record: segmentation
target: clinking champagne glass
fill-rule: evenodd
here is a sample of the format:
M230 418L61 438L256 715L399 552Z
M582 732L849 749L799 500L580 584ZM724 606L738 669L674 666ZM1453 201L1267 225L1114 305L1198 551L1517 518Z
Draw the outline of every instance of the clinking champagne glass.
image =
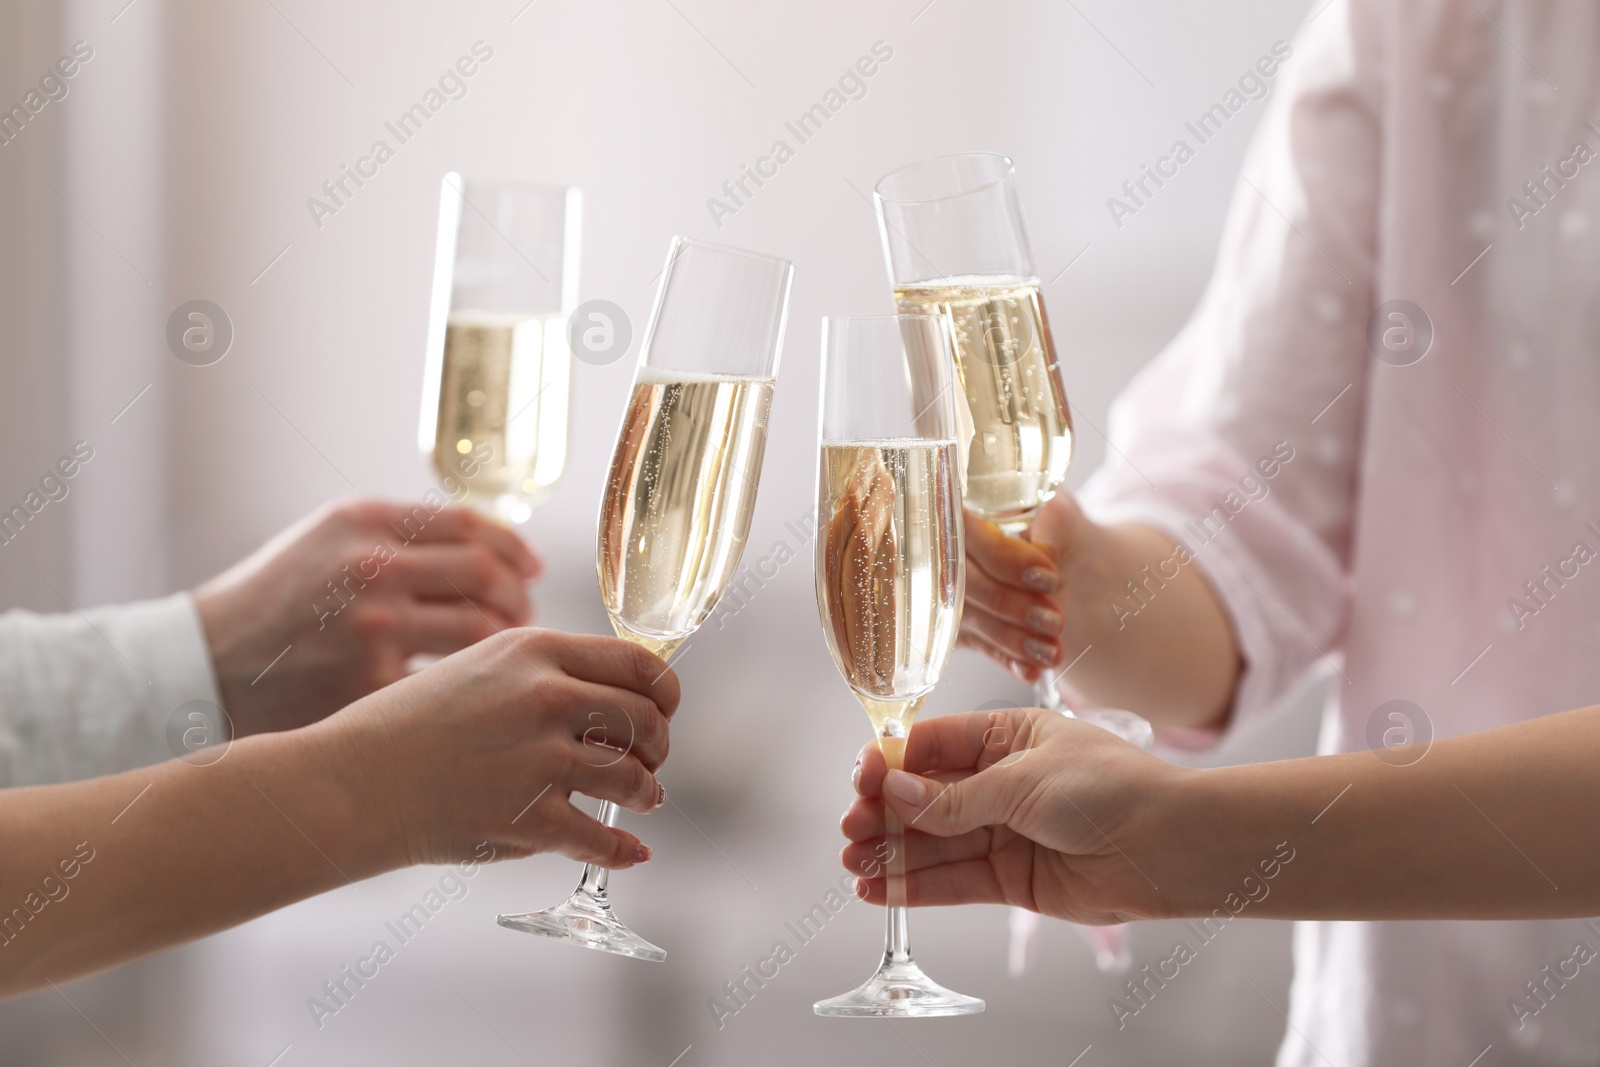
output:
M900 311L942 315L949 323L961 387L962 443L968 508L1014 535L1022 533L1062 486L1074 451L1072 422L1030 246L1023 222L1011 159L994 153L967 153L936 158L896 169L875 186L875 205L890 278ZM1083 710L1077 714L1147 749L1154 739L1148 722L1130 712L1108 709ZM1035 698L1041 707L1073 714L1063 703L1058 674L1046 668L1035 685ZM1103 968L1114 969L1126 959L1125 951L1107 951L1100 936L1089 937ZM1014 945L1013 960L1026 958Z
M461 493L469 505L511 524L524 522L560 476L567 456L570 357L565 322L576 305L582 196L579 189L518 182L468 180L449 172L443 180L418 444L453 497Z
M793 270L789 261L679 237L673 239L603 494L599 519L597 566L602 595L616 634L663 657L669 657L708 617L735 574L747 538L764 451L772 391L777 374ZM497 917L502 926L639 959L664 961L666 952L634 933L613 915L607 894L608 870L586 864L579 885L567 901L546 911ZM606 826L615 825L617 806L605 801L598 816Z
M875 186L875 204L891 282L901 312L942 315L949 322L963 402L960 408L967 507L1014 535L1027 529L1037 512L1058 493L1072 460L1074 437L1069 408L1019 202L1011 159L994 153L969 153L936 158L894 170ZM1106 709L1082 714L1135 742L1148 743L1150 725L1131 713ZM1035 689L1042 707L1064 711L1057 675L1046 670Z
M900 769L911 725L950 657L959 629L965 581L955 378L946 323L941 317L923 315L824 319L815 573L818 606L830 653L872 722L888 767ZM813 1006L820 1016L906 1018L970 1014L983 1011L984 1001L945 989L927 977L913 959L908 944L904 828L886 805L887 947L877 972L857 989Z

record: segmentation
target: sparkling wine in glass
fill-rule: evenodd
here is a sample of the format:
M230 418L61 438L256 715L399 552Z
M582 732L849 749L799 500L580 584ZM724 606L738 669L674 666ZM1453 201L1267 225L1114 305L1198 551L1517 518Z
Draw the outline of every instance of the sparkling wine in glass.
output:
M941 315L949 322L964 403L966 507L1014 534L1023 531L1064 482L1073 454L1073 427L1019 203L1011 161L1000 154L973 153L939 158L897 169L879 182L874 193L879 225L897 304L903 313Z
M829 650L849 686L869 716L889 768L901 769L908 731L950 657L959 629L965 578L954 372L944 319L925 315L825 319L824 324L815 572L817 602ZM887 945L877 972L857 989L813 1006L820 1016L906 1018L968 1014L983 1011L984 1001L943 988L927 977L913 959L908 943L904 827L886 805Z
M747 539L763 456L772 392L778 368L793 269L789 261L680 237L674 238L602 497L596 565L602 594L615 634L666 658L706 620L734 576ZM503 926L639 959L664 961L665 951L634 933L613 914L607 893L609 871L591 864L584 867L579 885L567 901L546 911L497 918ZM598 817L608 826L615 824L617 805L604 801Z
M445 488L474 507L509 523L524 523L561 475L566 459L571 358L565 324L577 301L582 194L578 189L505 181L475 181L450 172L443 179L419 441Z

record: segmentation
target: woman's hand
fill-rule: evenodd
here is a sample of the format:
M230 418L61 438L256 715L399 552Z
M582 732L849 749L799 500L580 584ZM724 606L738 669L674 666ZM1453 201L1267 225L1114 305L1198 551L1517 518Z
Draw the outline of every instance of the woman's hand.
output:
M1085 553L1090 524L1069 494L1062 493L1042 508L1025 537L1007 536L994 524L969 511L965 515L965 541L968 566L966 603L962 622L961 645L982 651L1021 679L1034 683L1045 669L1058 667L1077 635L1068 631L1069 625L1083 610L1072 604L1073 576Z
M548 851L615 869L646 861L651 853L632 833L607 827L570 804L569 795L578 791L641 813L655 810L666 794L653 775L668 753L668 721L680 701L677 677L658 657L619 639L532 629L507 630L365 698L301 734L342 762L359 822L381 828L400 851L391 864L446 863L471 857L486 840L501 859Z
M307 725L404 676L407 658L418 653L449 654L507 627L527 624L533 615L525 586L543 569L536 555L510 529L465 508L355 501L326 507L282 533L244 561L196 589L195 600L211 653L224 705L238 737Z
M881 755L869 746L858 765L858 797L844 817L844 864L852 873L881 870L885 800L905 824L908 904L1009 903L1082 924L1176 917L1350 920L1539 919L1592 916L1600 906L1600 821L1581 814L1600 809L1600 781L1592 772L1600 744L1600 706L1415 746L1196 770L1168 765L1090 724L1034 709L944 716L917 723L907 742L904 772L886 772ZM885 903L885 879L861 879L857 890L868 902Z
M841 857L850 872L879 869L885 830L883 805L886 801L905 825L907 899L910 906L1003 902L1079 923L1102 924L1165 916L1171 910L1167 897L1152 881L1163 854L1179 844L1159 841L1148 813L1186 771L1163 762L1095 726L1036 708L942 716L916 723L905 747L905 771L888 772L876 744L867 746L857 767L857 798L841 823L849 843ZM885 877L859 880L858 891L869 902L883 904L888 896Z
M981 650L1021 679L1034 683L1047 671L1060 683L1062 662L1072 663L1071 688L1086 703L1136 712L1157 726L1211 728L1226 721L1242 665L1230 618L1187 548L1159 529L1138 523L1102 525L1087 518L1070 495L1062 493L1042 508L1023 537L1007 537L995 526L970 513L966 515L967 593L961 633L961 644Z
M667 754L668 720L678 704L678 680L659 658L614 638L518 629L505 631L307 727L243 738L192 763L182 759L76 783L0 790L1 901L30 902L24 929L0 929L0 997L42 988L231 926L329 889L414 863L481 862L550 850L613 869L645 861L651 853L632 833L605 827L568 802L576 790L643 812L656 808L664 794L653 774Z

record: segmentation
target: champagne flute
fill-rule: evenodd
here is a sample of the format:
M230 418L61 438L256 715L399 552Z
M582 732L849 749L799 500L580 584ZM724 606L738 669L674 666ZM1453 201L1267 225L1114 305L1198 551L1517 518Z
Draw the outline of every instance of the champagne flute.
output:
M966 474L966 506L1013 535L1026 531L1036 513L1058 493L1072 460L1074 439L1071 416L1018 197L1012 160L995 153L965 153L926 160L890 172L875 187L875 206L889 274L900 311L942 315L949 323L963 399L962 463ZM1154 739L1149 722L1134 713L1113 709L1079 709L1076 714L1148 750ZM1108 929L1082 931L1103 971L1122 970L1130 960L1123 936ZM1046 667L1034 687L1039 706L1071 715L1058 684L1061 675ZM1036 920L1018 912L1013 921L1012 970L1019 971Z
M604 490L599 518L597 567L602 595L616 635L668 658L710 614L735 573L747 538L764 451L772 392L778 368L793 269L789 261L676 236L672 244ZM545 911L497 917L502 926L639 959L664 961L665 951L635 934L612 913L608 897L608 871L589 863L569 900ZM615 825L617 806L603 801L598 818L606 825Z
M1073 425L1030 245L1023 222L1012 160L995 153L966 153L933 159L896 169L877 183L874 202L897 307L904 313L941 315L948 321L964 405L957 411L963 420L962 447L967 507L1014 535L1026 530L1039 510L1055 496L1066 477L1074 451ZM1147 748L1152 736L1148 722L1129 712L1099 708L1082 716ZM1066 711L1056 675L1046 668L1035 687L1036 700L1047 709Z
M571 358L565 327L577 299L582 194L578 188L545 186L522 182L466 180L452 171L443 180L418 443L452 497L463 496L468 504L507 523L524 523L560 477L566 459Z
M946 324L941 317L922 315L824 319L816 557L815 568L818 607L830 652L873 724L888 767L901 768L909 729L949 658L959 629L965 579L954 374ZM913 960L908 944L904 828L886 804L888 895L886 950L877 972L854 991L813 1005L822 1016L904 1018L969 1014L984 1011L984 1001L943 988L927 977Z

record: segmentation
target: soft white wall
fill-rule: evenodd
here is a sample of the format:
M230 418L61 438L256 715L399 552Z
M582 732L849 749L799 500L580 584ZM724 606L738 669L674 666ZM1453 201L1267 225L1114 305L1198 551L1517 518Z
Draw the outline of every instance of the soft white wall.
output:
M73 514L73 599L80 605L149 597L168 591L175 577L168 570L171 468L166 461L167 430L175 416L169 381L175 361L163 340L168 309L162 191L167 167L161 70L165 57L165 5L163 0L144 0L124 13L92 0L74 0L61 6L63 40L84 40L96 53L76 79L83 91L68 99L60 186L73 207L64 217L62 243L69 266L61 324L68 342L72 436L95 448L95 458L81 474Z
M164 110L159 75L164 35L163 0L141 2L140 18L120 17L87 0L47 4L20 1L5 8L12 32L3 35L5 110L19 103L56 61L82 40L94 53L69 80L65 98L47 104L0 153L0 210L6 283L0 298L0 383L0 508L10 510L79 439L95 450L63 501L47 503L14 540L0 546L0 591L6 604L58 611L88 604L154 595L167 589L167 393L163 383L172 361L161 338L165 318L164 231L161 203ZM124 415L122 409L148 385L152 388Z
M790 326L749 559L766 554L811 507L818 320L823 313L885 310L889 301L868 196L875 177L901 162L964 148L1012 153L1082 436L1075 483L1099 460L1106 403L1181 325L1203 282L1257 103L1119 231L1104 203L1277 38L1289 36L1308 5L1245 0L1216 4L936 0L747 5L718 0L590 2L349 3L139 0L111 30L145 45L92 71L128 97L95 101L82 119L101 171L73 174L125 253L158 277L159 306L121 260L66 231L76 369L94 347L117 357L58 399L81 422L151 379L162 382L115 428L136 430L105 464L125 495L67 501L80 533L75 575L63 556L38 561L105 597L194 583L330 495L415 495L431 483L413 443L438 183L443 170L580 184L586 192L583 293L622 304L641 335L668 237L681 232L786 255L798 264ZM726 629L701 635L680 660L686 695L666 778L679 808L636 823L659 846L657 861L618 880L619 908L674 953L659 969L526 941L492 927L491 915L558 899L576 873L559 859L488 870L373 990L318 1032L304 1001L439 873L415 870L333 893L152 963L76 986L117 1045L174 1063L263 1062L293 1046L281 1063L521 1062L493 1027L532 1060L665 1063L693 1043L683 1063L812 1062L854 1054L913 1055L895 1031L816 1021L808 1004L861 978L877 955L878 915L854 906L725 1031L713 1028L704 1003L831 883L851 760L868 731L822 648L803 553ZM1125 1034L1111 1030L1105 1002L1117 983L1096 974L1069 929L1048 925L1037 974L1020 984L1003 975L1004 912L974 908L917 915L918 952L943 981L991 999L985 1017L906 1029L935 1063L997 1054L1064 1064L1092 1041L1090 1063L1266 1059L1283 1025L1243 978L1282 1002L1288 964L1282 925L1239 926ZM573 451L565 480L527 529L554 565L538 593L545 624L597 632L604 628L590 564L600 481L631 372L630 361L575 370ZM461 100L450 103L320 230L304 204L480 37L496 50ZM704 203L881 38L896 51L868 86L719 230ZM161 330L173 304L198 296L220 303L235 324L234 350L213 367L191 368L164 354ZM24 1063L89 1062L106 1049L75 1020L38 1000L0 1010L0 1032L29 1035ZM963 654L932 703L934 713L1024 694L985 662ZM16 228L47 186L10 179L23 168L0 149L7 225ZM1309 747L1304 713L1231 753L1241 759ZM47 34L19 61L1 44L6 86L20 85L57 43ZM38 350L8 342L7 381L42 375ZM1166 954L1174 933L1157 925L1134 933L1142 962ZM165 107L134 108L156 70ZM29 588L0 548L0 582ZM8 477L19 437L0 425ZM114 539L123 506L136 517L125 540Z
M62 270L61 214L68 211L45 180L59 181L63 106L51 105L15 139L0 146L0 382L0 510L19 504L47 467L72 444L67 423L68 398L67 351L58 306ZM50 506L13 540L0 545L0 594L6 604L57 609L63 606L44 578L62 576L68 568L66 532L70 529L70 508ZM53 7L44 0L0 5L0 69L6 72L3 107L8 110L58 56L63 37Z

